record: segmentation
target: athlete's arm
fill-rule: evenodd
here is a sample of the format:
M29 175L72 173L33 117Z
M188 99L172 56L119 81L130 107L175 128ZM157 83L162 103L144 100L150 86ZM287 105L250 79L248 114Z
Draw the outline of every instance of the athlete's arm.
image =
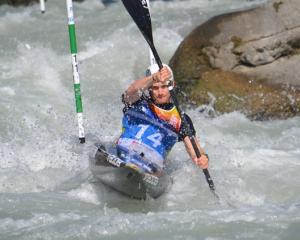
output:
M200 144L197 138L195 137L194 137L196 144L197 145L201 155L201 157L197 158L197 157L190 139L190 137L186 136L183 141L184 141L185 146L188 153L191 158L195 164L199 166L199 167L203 169L207 169L208 167L208 157L206 156L204 151L203 148L201 148Z
M166 67L163 67L160 71L149 76L134 81L128 88L125 92L123 96L123 100L127 103L132 104L137 101L139 100L142 95L143 91L144 91L151 87L154 82L163 82L167 81L170 77L171 75L169 71Z
M188 115L184 113L183 121L182 126L179 133L179 140L183 140L184 143L187 151L194 163L203 169L206 169L208 166L208 159L204 152L203 148L201 148L200 144L197 138L196 137L196 131L193 125L192 121ZM193 137L200 152L201 156L202 157L198 158L197 157L192 144L189 136L193 136Z
M127 103L132 104L137 101L139 100L142 95L142 92L148 88L152 85L152 74L151 76L145 77L141 79L135 80L128 88L125 92L123 96L123 100Z

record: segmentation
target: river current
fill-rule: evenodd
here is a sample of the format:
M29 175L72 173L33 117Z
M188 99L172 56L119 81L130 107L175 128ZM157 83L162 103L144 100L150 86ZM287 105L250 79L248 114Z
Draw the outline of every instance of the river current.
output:
M189 159L182 144L178 143L170 154L168 168L174 183L167 192L157 200L140 201L127 198L96 182L89 169L88 158L94 143L100 140L113 141L121 132L122 105L120 96L133 79L143 76L149 63L148 50L145 41L120 1L87 0L82 3L74 3L74 10L77 36L79 67L84 113L84 124L86 135L86 144L79 144L75 107L67 22L66 2L59 0L49 0L46 4L46 14L40 14L39 5L15 8L0 6L0 240L29 239L189 239L221 240L244 239L299 240L300 231L300 118L259 122L251 121L238 112L223 115L213 118L199 109L187 110L192 119L201 142L210 157L210 172L222 202L216 201L210 192L202 172ZM191 30L211 17L224 13L250 8L265 1L229 0L185 0L159 1L151 2L154 41L163 61L168 62L183 39Z

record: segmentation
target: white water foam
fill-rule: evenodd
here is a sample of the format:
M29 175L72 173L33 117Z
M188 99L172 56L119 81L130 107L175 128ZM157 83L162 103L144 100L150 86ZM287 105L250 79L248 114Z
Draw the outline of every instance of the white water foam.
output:
M120 95L132 80L143 75L148 63L148 48L143 38L119 1L105 6L94 1L74 4L78 46L79 71L81 76L85 126L87 143L83 146L78 143L77 128L73 92L71 61L68 39L65 2L55 0L47 2L45 15L40 15L38 6L22 7L15 9L5 6L0 8L0 101L0 183L0 239L97 239L101 238L122 239L270 239L296 239L299 235L299 158L300 132L299 117L287 120L260 122L250 121L243 115L237 112L211 118L195 109L187 111L193 120L199 138L210 158L210 173L215 183L217 192L225 203L219 204L210 192L201 170L195 167L185 152L183 144L179 143L170 154L168 170L174 182L166 194L157 200L139 201L129 199L100 184L94 183L88 169L88 156L94 143L100 139L112 141L119 136L121 129L122 106ZM249 7L261 1L249 1L195 0L177 1L151 1L154 39L163 61L167 62L182 40L193 28L215 14Z

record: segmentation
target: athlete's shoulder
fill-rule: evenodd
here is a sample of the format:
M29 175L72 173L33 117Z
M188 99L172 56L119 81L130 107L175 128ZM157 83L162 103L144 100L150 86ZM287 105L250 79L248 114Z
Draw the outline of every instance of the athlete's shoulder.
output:
M133 103L129 103L124 100L124 93L122 96L122 103L124 104L123 113L125 113L130 109L137 109L141 107L143 105L147 105L151 100L150 96L146 95L148 94L143 93L139 99L135 102Z

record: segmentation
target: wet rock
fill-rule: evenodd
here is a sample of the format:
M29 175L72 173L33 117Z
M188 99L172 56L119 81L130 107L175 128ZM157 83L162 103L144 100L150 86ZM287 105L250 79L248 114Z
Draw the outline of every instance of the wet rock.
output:
M283 119L294 116L300 113L300 90L291 87L284 89L277 85L273 85L265 84L263 80L255 79L249 79L248 77L229 71L215 70L205 72L202 76L201 81L195 81L186 86L185 88L189 94L189 99L199 106L207 105L208 106L213 107L216 113L228 113L234 111L239 111L243 113L251 119L256 120L279 119Z
M300 5L298 0L287 0L283 1L273 0L260 7L243 12L232 13L216 17L196 28L181 44L170 62L179 86L186 92L193 101L199 105L209 103L208 99L214 96L214 106L218 112L241 111L253 119L262 119L291 117L299 114L299 104L300 72L299 64L300 60Z
M212 46L203 48L203 53L207 55L209 59L209 63L211 67L216 68L220 68L225 70L229 70L235 67L238 63L238 59L236 55L231 53L233 52L234 47L234 43L232 42L228 42L230 43L225 44L221 47L216 47Z

